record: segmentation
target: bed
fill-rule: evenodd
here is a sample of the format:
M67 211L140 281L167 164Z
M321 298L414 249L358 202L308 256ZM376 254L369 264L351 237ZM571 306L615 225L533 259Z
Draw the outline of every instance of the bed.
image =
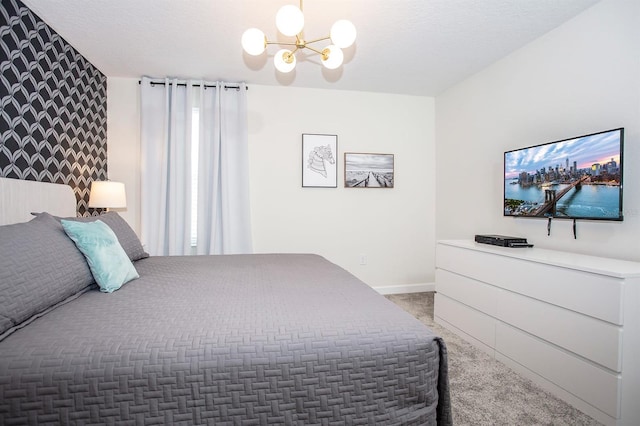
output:
M0 413L0 424L345 424L451 424L446 345L432 331L346 271L319 256L308 254L258 254L250 255L147 257L132 230L116 212L100 216L113 229L139 276L108 295L98 290L83 256L65 234L59 219L44 212L29 221L0 227Z

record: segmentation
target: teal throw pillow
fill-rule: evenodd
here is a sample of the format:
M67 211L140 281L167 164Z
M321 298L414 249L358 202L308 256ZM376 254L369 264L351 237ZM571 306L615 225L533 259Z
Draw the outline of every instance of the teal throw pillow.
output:
M100 287L101 291L109 293L119 289L122 285L134 279L139 278L137 271L122 247L118 241L117 236L109 226L100 220L92 222L80 222L68 220L61 220L65 233L73 240L77 247L84 255L94 278Z

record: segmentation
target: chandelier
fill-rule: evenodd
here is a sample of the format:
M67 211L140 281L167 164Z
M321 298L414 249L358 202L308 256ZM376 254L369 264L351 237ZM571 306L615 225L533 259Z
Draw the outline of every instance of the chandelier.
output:
M335 69L342 65L344 57L342 50L352 45L356 37L356 28L349 20L339 20L334 23L328 36L308 41L303 37L304 17L302 9L302 0L300 0L300 7L289 5L283 6L276 15L276 25L280 33L289 37L295 37L295 41L288 42L276 41L269 41L263 32L256 28L250 28L243 33L242 40L242 46L248 54L256 56L262 54L266 49L267 45L274 44L291 47L281 49L274 55L274 64L277 70L284 73L292 71L296 65L296 58L295 53L303 49L308 49L320 55L323 65L329 69ZM319 50L309 45L330 39L331 44Z

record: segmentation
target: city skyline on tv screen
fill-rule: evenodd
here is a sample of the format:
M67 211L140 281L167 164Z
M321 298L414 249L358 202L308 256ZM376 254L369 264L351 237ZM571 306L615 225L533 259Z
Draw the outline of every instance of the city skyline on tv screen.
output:
M601 164L609 162L613 158L618 164L620 160L620 131L616 130L555 142L507 152L505 156L505 179L515 178L522 172L534 173L543 168L566 164L567 158L572 165L575 160L579 169L589 168L594 164Z
M614 129L608 131L506 152L504 156L504 216L573 218L622 220L622 159L623 129Z

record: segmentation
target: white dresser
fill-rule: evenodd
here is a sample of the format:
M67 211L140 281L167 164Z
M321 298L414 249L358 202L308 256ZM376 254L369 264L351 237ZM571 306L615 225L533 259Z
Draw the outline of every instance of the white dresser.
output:
M439 241L436 250L436 280L435 321L452 331L597 420L608 425L640 425L640 263L536 248L504 248L464 240L460 241Z

